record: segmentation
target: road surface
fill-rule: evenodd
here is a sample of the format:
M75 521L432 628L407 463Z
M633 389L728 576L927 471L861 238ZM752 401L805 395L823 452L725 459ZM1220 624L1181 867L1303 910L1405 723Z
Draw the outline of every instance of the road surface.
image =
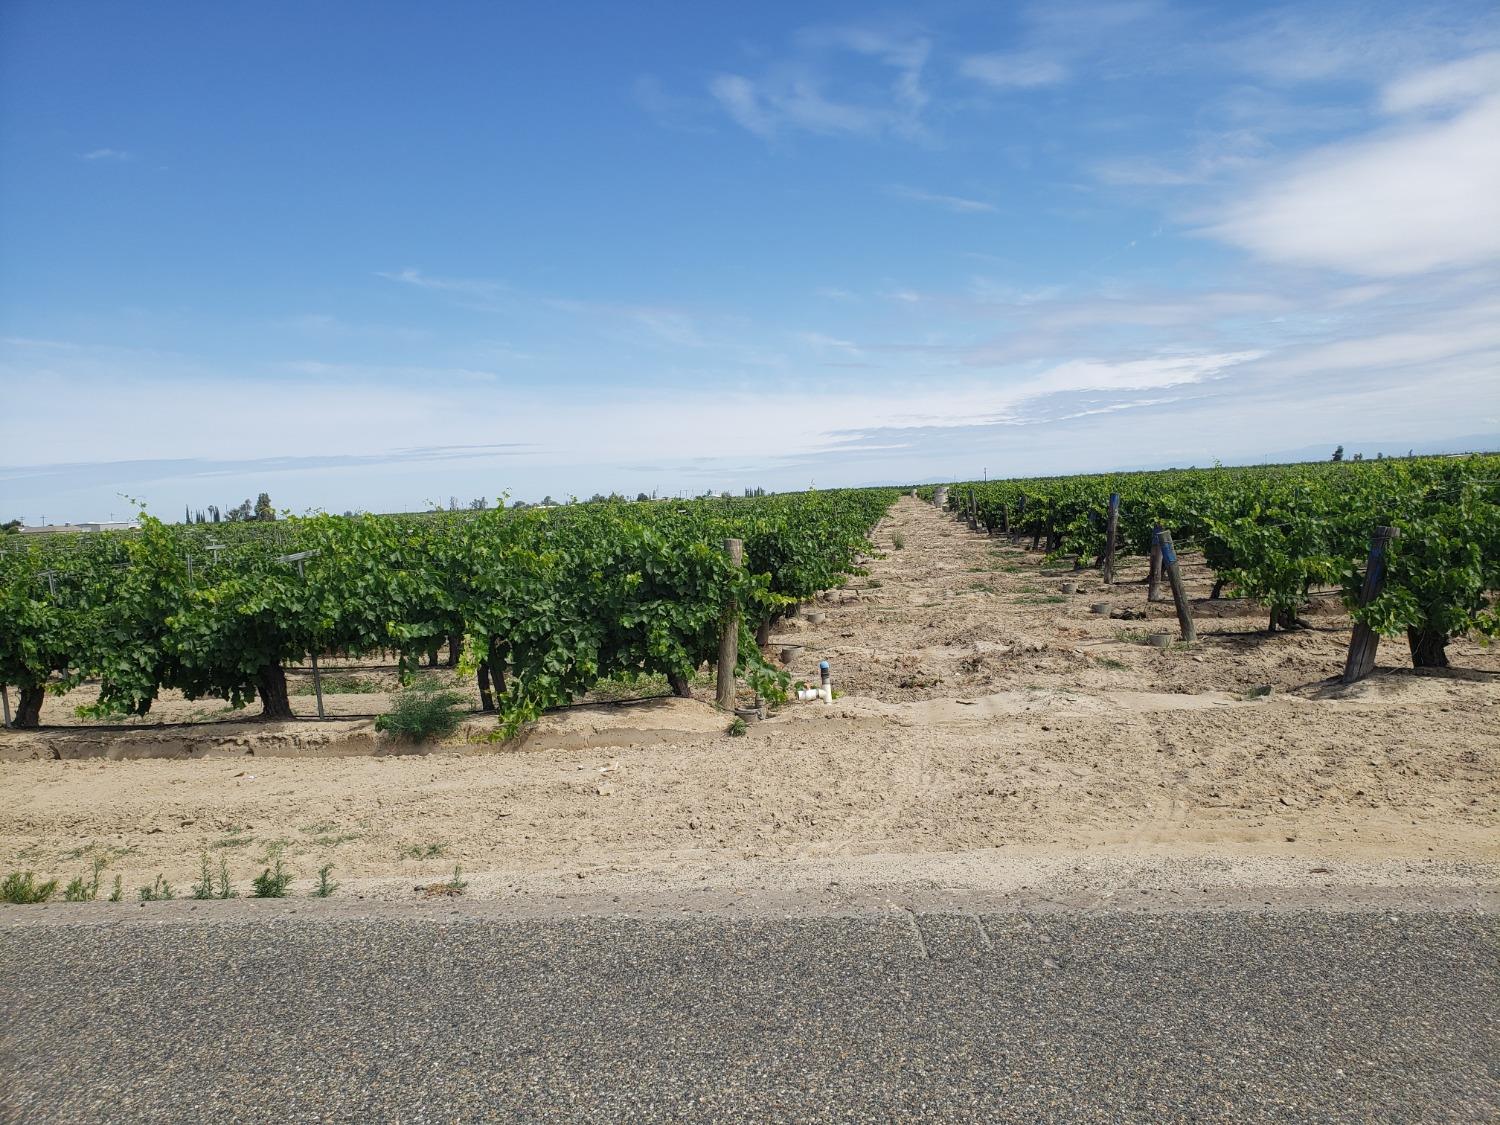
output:
M438 914L386 906L361 915L255 914L255 903L185 916L123 906L60 925L0 910L0 1108L6 1121L645 1120L1383 1121L1489 1121L1499 1114L1496 921L1481 912L1297 911L915 913L899 909L851 916L511 919L497 906Z

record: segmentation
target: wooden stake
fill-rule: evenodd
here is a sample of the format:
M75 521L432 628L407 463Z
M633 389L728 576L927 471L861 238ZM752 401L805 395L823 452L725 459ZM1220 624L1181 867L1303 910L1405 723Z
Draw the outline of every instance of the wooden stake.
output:
M4 685L0 685L0 710L3 710L3 726L7 728L11 727L12 721L8 693L8 688Z
M1115 545L1117 536L1120 498L1118 493L1111 493L1109 500L1106 525L1106 542L1102 565L1102 579L1105 584L1112 584L1114 580Z
M718 654L716 703L721 709L732 710L736 700L736 675L740 622L740 609L732 599L726 608L722 619ZM724 540L724 549L732 567L738 568L743 565L743 540L731 538Z
M1196 632L1190 605L1182 585L1178 561L1173 546L1170 532L1162 530L1159 535L1162 564L1167 576L1172 592L1183 641L1193 643L1196 639Z
M1153 526L1150 554L1150 563L1148 577L1148 602L1158 602L1160 598L1160 585L1162 570L1162 551L1160 538L1162 530L1159 524Z
M317 714L319 719L325 718L324 703L321 685L321 677L316 653L310 653L316 700Z
M1386 576L1385 555L1390 541L1399 537L1399 528L1377 525L1372 535L1364 580L1359 597L1359 606L1368 606L1381 592ZM1355 623L1342 678L1344 684L1353 683L1365 677L1373 670L1379 641L1379 634L1367 625Z

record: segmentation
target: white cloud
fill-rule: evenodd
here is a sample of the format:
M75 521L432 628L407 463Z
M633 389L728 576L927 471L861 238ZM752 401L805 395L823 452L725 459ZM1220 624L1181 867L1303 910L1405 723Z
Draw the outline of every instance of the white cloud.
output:
M80 159L88 161L126 161L134 159L133 154L126 151L106 147L93 150L80 154Z
M1069 69L1055 58L1025 52L1015 53L992 53L972 55L961 61L959 68L961 75L997 89L1031 89L1060 84L1068 79Z
M1390 83L1382 93L1382 108L1388 113L1400 113L1466 103L1488 94L1500 92L1500 51L1491 51L1410 73Z
M902 199L936 205L956 213L993 213L997 208L992 204L979 200L947 194L935 193L899 185L889 188L889 194Z
M1273 262L1331 268L1362 276L1390 277L1492 262L1500 253L1500 93L1473 100L1449 118L1404 125L1370 138L1327 146L1285 166L1279 174L1227 208L1205 231ZM1461 67L1429 71L1390 84L1386 104L1411 109L1451 100L1477 88L1475 70Z

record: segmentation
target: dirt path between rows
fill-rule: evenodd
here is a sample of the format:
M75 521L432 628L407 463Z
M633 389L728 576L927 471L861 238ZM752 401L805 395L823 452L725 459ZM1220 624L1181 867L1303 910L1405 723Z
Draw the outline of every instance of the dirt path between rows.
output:
M517 745L460 742L428 755L397 753L374 738L368 718L318 724L211 723L197 728L81 729L0 736L0 867L67 879L104 854L130 894L160 872L183 889L197 875L200 853L225 857L240 888L277 853L297 871L302 888L328 862L349 893L398 898L462 865L473 895L551 895L579 880L737 885L750 864L789 879L878 881L881 870L912 878L932 856L965 857L963 869L1026 862L1062 870L1072 855L1114 864L1195 862L1194 874L1268 862L1321 886L1335 870L1344 881L1485 881L1500 858L1500 655L1472 643L1453 645L1454 674L1422 677L1403 670L1405 648L1386 643L1378 676L1349 690L1332 687L1347 641L1347 621L1333 604L1305 632L1267 636L1259 609L1237 602L1209 605L1206 570L1189 566L1189 587L1201 601L1200 644L1161 652L1140 643L1144 630L1172 620L1170 606L1147 606L1143 565L1131 560L1107 591L1090 571L1070 596L1038 555L973 532L921 502L904 497L877 529L869 575L823 599L777 634L768 651L800 643L799 670L829 659L839 700L791 705L741 738L726 735L724 717L698 699L573 709L548 716ZM168 746L217 758L100 760ZM332 696L331 709L379 710L381 698ZM1089 612L1096 600L1134 616L1121 620Z

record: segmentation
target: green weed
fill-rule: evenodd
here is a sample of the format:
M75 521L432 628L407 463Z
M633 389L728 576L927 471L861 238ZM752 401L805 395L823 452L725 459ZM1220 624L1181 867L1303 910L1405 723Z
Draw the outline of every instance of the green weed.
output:
M468 884L461 876L461 867L456 864L451 879L444 882L431 884L418 888L420 892L429 897L452 897L462 895L465 891Z
M464 721L469 699L465 694L451 688L443 688L437 681L421 680L396 695L389 711L375 719L376 729L408 741L419 742L451 736Z
M732 737L739 737L747 734L748 728L744 719L740 717L736 717L729 724L726 729L726 734Z
M266 869L252 880L252 898L287 898L287 893L294 878L293 874L285 869L281 860L277 857L273 866Z
M176 898L176 893L171 884L159 873L152 884L140 887L138 891L138 897L141 902L171 900Z
M20 872L9 873L0 884L0 900L7 903L24 905L46 903L55 893L59 883L55 879L40 883L36 881L33 872Z
M65 901L71 902L96 901L99 891L101 874L108 861L104 856L93 857L91 875L87 880L82 876L76 876L67 886L64 893Z
M324 675L321 679L323 695L358 694L373 694L387 690L381 684L368 678L355 675ZM297 696L311 696L315 694L313 679L309 678L299 684L290 694Z
M318 884L313 893L315 897L327 898L336 890L339 884L331 880L330 875L333 868L333 864L326 864L318 870Z
M403 847L398 854L398 858L418 860L439 857L446 853L447 845L439 842L434 842L423 845L416 844Z

